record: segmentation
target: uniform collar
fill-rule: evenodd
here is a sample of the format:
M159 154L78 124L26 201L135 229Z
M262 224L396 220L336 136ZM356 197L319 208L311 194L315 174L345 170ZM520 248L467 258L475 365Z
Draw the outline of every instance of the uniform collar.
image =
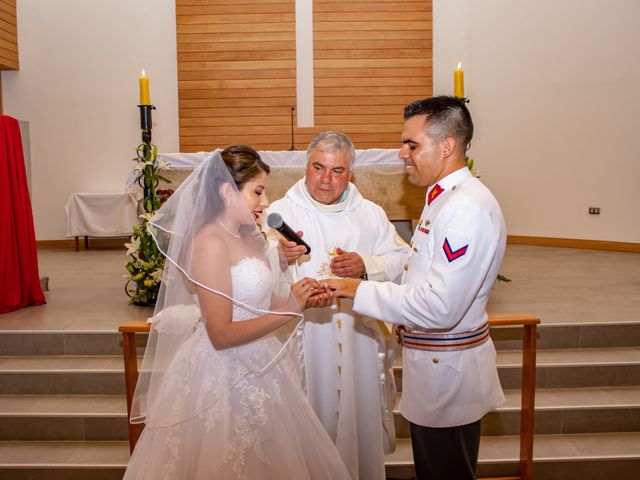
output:
M429 187L427 191L426 200L427 205L431 205L440 195L465 179L472 177L471 173L467 167L462 167L441 179L435 184Z

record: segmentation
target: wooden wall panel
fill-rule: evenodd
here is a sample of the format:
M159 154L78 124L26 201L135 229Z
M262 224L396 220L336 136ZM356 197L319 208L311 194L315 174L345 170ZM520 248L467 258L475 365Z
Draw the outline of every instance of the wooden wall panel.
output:
M208 150L231 143L246 142L260 149L287 150L291 144L291 109L296 103L295 44L295 0L176 0L180 122L180 148L185 152ZM342 130L350 136L358 148L393 148L398 146L402 123L402 109L409 101L432 95L432 3L424 0L313 0L314 38L315 128L294 128L295 146L301 150L318 131L330 129Z
M295 0L176 0L180 122L180 149L185 152L207 150L233 143L249 143L259 149L287 149L290 144L290 113L296 102L295 41Z
M0 0L0 70L17 70L19 67L18 53L17 32L16 5L16 0Z

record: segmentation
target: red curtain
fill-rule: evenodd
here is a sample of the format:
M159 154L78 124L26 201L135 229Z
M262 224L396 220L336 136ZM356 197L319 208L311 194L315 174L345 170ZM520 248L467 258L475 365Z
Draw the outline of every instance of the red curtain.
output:
M40 305L46 303L40 284L33 220L25 168L20 130L18 121L10 116L0 115L0 313L5 313L31 305Z

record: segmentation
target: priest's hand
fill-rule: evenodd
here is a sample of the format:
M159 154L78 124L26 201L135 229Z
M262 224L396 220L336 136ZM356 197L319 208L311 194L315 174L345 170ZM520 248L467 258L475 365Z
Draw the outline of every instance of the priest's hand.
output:
M363 277L366 271L364 262L361 256L354 252L347 252L340 248L336 248L337 255L332 258L331 263L331 272L335 275L342 277L361 278Z
M354 298L358 287L362 281L360 279L348 278L329 278L321 281L320 286L327 286L331 288L334 297Z
M290 241L285 238L281 236L279 240L279 247L285 259L289 265L293 264L297 260L306 253L306 245L299 245L292 241ZM303 231L298 231L297 233L299 237L303 236Z

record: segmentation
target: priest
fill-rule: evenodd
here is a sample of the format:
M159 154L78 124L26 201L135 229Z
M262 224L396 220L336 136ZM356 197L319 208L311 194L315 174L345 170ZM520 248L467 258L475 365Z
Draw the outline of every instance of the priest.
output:
M395 444L393 413L395 390L391 368L393 360L393 343L385 323L354 313L351 300L343 299L328 307L309 310L305 315L302 338L304 351L307 393L311 404L339 451L354 480L385 480L384 453L393 451ZM287 259L292 280L309 276L317 278L346 277L384 281L397 281L401 277L403 260L409 253L409 246L400 238L381 207L363 197L351 181L356 152L351 141L343 132L327 131L317 135L308 145L305 177L288 190L284 197L270 205L269 213L276 212L302 236L311 249L308 255L306 247L281 237L273 230L267 233L277 239Z

